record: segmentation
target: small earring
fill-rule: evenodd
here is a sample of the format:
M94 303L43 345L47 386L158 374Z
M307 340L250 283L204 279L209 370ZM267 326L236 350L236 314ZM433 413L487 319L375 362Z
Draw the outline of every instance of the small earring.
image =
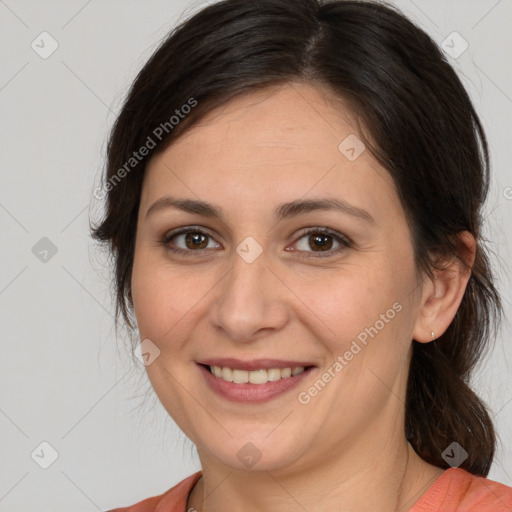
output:
M435 339L435 335L434 331L431 331L432 340L433 342L436 338Z

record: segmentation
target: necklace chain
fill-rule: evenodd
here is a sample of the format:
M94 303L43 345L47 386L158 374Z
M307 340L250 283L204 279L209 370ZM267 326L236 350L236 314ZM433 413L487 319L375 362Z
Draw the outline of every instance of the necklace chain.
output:
M399 512L399 506L402 495L404 482L405 482L405 479L407 472L409 460L409 455L411 446L409 442L407 444L407 453L405 465L401 482L399 488L399 492L397 497L397 501L395 507L395 512Z

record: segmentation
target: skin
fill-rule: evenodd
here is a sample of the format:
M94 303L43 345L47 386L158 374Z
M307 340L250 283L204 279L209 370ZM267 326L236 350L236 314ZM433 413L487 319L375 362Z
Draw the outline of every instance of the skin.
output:
M443 333L455 315L470 275L456 258L433 280L416 275L410 231L392 179L367 150L351 162L337 147L350 134L358 134L352 114L323 89L302 83L292 83L235 98L209 114L149 162L144 181L138 221L132 281L132 298L141 340L150 339L161 353L146 369L153 388L168 413L196 446L204 473L189 496L187 507L202 511L239 510L252 511L383 511L408 510L444 471L420 459L406 441L403 429L404 401L412 340L427 342ZM266 358L312 361L317 367L298 388L262 404L234 403L215 394L206 383L194 361L213 357ZM310 388L366 327L371 326L397 302L403 307L308 404L299 403L297 394ZM295 200L327 197L341 199L369 212L375 222L367 222L338 211L313 211L275 223L271 215L277 204ZM154 202L164 196L205 200L223 209L225 221L169 208L145 215ZM190 251L185 256L172 253L161 240L174 229L199 225L211 235L201 249L189 248L183 235L174 239L174 246ZM336 252L340 245L333 237L330 256L318 257L320 248L303 233L307 227L327 227L352 240L353 245ZM264 252L250 264L235 249L249 236L256 240ZM248 441L256 446L262 458L249 469L236 455ZM461 233L461 255L472 265L475 245L470 233Z

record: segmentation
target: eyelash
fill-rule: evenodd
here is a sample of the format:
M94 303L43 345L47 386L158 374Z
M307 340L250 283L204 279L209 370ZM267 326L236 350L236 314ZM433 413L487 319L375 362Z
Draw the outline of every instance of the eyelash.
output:
M302 235L297 240L297 242L308 235L315 234L329 235L341 244L338 248L326 251L294 251L302 258L320 258L329 257L337 254L344 250L353 247L353 242L349 238L338 233L328 228L312 228L300 234ZM199 227L189 226L170 233L166 235L159 242L170 251L177 254L190 255L190 253L202 253L205 249L192 250L190 249L183 249L171 246L171 240L182 234L192 233L205 235L211 239L215 239L211 235ZM305 252L315 255L311 257L300 253Z

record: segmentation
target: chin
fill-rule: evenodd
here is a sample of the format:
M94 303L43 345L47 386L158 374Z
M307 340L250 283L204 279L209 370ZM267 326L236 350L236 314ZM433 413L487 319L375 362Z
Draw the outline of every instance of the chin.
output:
M241 436L237 439L231 439L226 443L222 443L222 447L219 449L220 442L211 447L207 446L212 443L212 437L208 438L208 442L204 445L208 453L207 457L213 457L226 466L238 471L274 471L293 466L300 457L297 446L291 443L283 443L280 438L273 441L263 439L268 435L268 429L261 437L261 441L257 440L254 431L246 436ZM198 448L200 458L203 459L204 451Z

